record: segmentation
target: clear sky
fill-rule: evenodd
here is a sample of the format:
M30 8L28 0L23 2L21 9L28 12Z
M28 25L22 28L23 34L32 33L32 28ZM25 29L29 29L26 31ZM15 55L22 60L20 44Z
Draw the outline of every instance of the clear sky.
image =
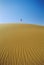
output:
M44 0L0 0L0 23L11 22L15 22L16 23L20 21L20 18L22 18L23 22L24 23L37 24L39 24L44 25Z

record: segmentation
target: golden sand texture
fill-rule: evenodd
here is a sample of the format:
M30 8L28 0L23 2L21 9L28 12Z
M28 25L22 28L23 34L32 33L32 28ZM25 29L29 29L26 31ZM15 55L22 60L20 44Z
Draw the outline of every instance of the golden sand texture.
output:
M44 26L41 26L29 24L0 24L0 65L44 65Z

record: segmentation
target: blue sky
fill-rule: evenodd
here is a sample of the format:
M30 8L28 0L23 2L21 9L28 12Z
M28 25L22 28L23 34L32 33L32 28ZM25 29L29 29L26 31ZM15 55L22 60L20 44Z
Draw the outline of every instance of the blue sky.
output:
M20 19L21 17L23 21L21 22L25 23L29 24L27 23L32 24L39 24L44 25L44 0L0 0L0 23L2 23L11 22L9 23L14 22L16 23L20 22Z

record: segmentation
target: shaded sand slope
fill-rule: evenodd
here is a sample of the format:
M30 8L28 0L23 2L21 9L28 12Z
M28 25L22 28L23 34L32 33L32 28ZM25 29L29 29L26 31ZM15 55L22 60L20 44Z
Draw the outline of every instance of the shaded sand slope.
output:
M44 26L40 26L28 24L0 24L0 65L44 65Z

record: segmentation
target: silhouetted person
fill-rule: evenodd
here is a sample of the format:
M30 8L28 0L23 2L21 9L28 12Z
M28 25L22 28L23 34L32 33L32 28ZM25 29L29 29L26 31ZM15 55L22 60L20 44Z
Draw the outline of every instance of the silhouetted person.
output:
M21 17L20 22L22 22L22 18Z

